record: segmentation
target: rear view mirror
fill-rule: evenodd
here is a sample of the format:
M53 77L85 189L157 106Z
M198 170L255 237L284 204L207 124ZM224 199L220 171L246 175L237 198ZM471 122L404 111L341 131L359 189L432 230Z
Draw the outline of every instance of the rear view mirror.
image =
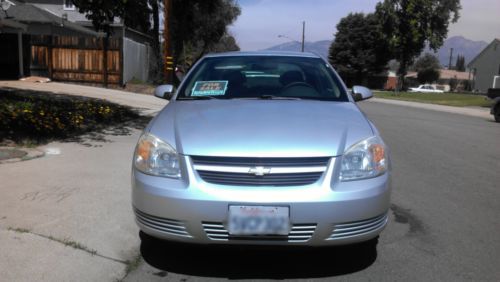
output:
M365 87L361 86L353 86L352 91L352 93L353 97L356 102L372 98L373 96L373 94L371 90Z
M156 88L154 92L154 96L164 99L169 100L171 99L174 93L174 86L169 84L165 84L167 85L161 85L157 87Z

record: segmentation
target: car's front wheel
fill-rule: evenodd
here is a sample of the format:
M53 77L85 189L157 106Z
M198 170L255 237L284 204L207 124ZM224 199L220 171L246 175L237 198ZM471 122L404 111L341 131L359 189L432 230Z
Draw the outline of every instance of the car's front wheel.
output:
M494 117L496 122L500 122L500 103L498 103L495 107L493 113Z
M141 246L146 247L155 246L155 245L163 243L164 241L155 237L152 236L142 231L139 232L139 237L141 241Z

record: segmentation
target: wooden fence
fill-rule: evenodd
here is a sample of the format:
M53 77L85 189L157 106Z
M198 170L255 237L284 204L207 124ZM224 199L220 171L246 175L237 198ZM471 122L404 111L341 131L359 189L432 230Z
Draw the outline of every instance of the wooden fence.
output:
M31 54L30 71L40 73L46 73L52 80L89 83L103 83L104 77L102 38L88 37L64 36L31 36L30 42L31 46ZM121 84L123 79L122 72L123 66L122 39L112 38L109 41L109 47L107 57L108 83Z

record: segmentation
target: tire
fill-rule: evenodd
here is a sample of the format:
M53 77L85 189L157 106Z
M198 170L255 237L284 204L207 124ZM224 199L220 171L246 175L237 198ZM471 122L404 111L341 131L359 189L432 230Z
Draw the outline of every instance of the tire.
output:
M143 246L148 247L163 243L163 241L162 240L152 236L142 231L140 231L139 234L140 239Z
M498 103L495 107L493 112L494 118L496 122L500 122L500 103Z

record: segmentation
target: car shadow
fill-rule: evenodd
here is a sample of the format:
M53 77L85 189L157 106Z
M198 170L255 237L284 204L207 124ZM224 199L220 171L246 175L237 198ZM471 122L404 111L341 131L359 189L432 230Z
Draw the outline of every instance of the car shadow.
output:
M164 271L187 275L234 279L282 279L305 278L317 278L343 275L363 270L373 264L377 257L377 238L365 243L346 246L318 248L288 247L274 247L252 246L192 245L161 241L148 237L142 241L140 250L143 258L149 265ZM144 239L144 234L139 235Z

